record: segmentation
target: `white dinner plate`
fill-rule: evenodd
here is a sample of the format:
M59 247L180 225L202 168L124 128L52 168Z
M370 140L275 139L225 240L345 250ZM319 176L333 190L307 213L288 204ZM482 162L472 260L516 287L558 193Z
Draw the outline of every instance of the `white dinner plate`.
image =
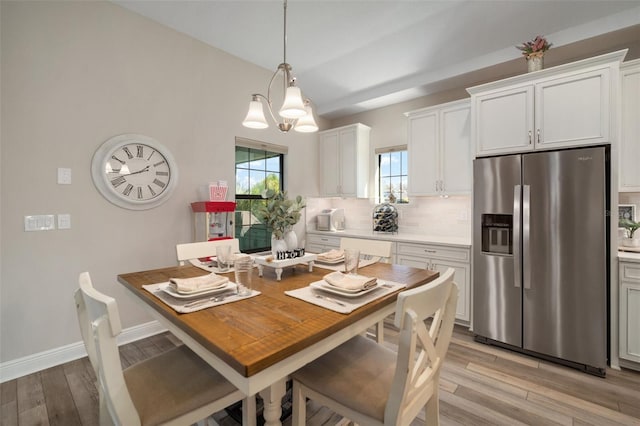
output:
M204 290L193 292L188 294L180 293L172 289L168 282L160 287L160 290L166 293L175 298L182 299L186 300L203 296L212 294L211 295L224 292L236 288L236 284L230 281L224 285L211 289Z
M356 291L341 289L331 285L322 279L321 281L317 281L310 284L310 287L345 297L352 298L359 297L363 295L367 294L375 290L380 287L379 282L375 285L365 290Z

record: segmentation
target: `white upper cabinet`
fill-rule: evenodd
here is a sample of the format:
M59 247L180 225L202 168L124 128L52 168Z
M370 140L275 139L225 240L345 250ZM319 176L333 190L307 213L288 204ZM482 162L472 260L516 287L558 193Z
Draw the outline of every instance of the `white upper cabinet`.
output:
M619 172L619 190L629 192L640 192L640 169L639 165L640 157L640 59L623 63L621 67L621 118L622 124L621 128Z
M471 190L471 174L470 125L470 105L469 100L463 100L440 105L406 113L408 120L408 189L409 195L419 196L430 195L459 194L468 194Z
M321 195L326 196L354 197L363 198L368 197L369 163L369 138L370 128L360 123L356 124L319 132L320 184Z
M484 156L538 150L607 143L614 139L615 110L611 107L615 104L617 77L620 62L626 53L625 50L487 84L470 88L472 115L472 138L477 156Z

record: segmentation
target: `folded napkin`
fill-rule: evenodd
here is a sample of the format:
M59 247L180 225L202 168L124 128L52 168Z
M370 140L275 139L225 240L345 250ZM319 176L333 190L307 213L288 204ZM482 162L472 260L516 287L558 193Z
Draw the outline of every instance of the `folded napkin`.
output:
M365 290L374 286L377 284L377 278L373 278L359 275L349 274L345 274L336 271L326 275L323 278L326 282L333 286L347 290Z
M329 251L324 253L322 253L317 255L317 259L322 260L331 261L340 259L344 257L344 250L340 249L333 249Z
M204 291L210 289L215 289L227 284L229 278L216 275L214 272L208 275L190 278L171 278L169 281L169 286L175 291L179 293L189 293L199 291Z

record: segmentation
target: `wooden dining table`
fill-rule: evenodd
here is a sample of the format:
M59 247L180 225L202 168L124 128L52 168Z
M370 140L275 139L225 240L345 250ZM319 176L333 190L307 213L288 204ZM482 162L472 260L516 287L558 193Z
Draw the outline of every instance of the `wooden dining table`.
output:
M256 424L256 410L255 395L260 394L264 404L263 415L267 426L280 424L282 398L286 393L286 378L296 370L353 337L364 332L370 327L394 312L398 291L371 302L348 314L339 313L284 294L285 291L301 288L321 279L330 271L316 265L311 272L306 265L285 269L279 282L273 269L266 268L261 278L254 269L252 288L262 293L257 296L185 314L178 313L147 290L143 289L143 285L168 282L170 278L188 278L207 274L203 270L191 265L119 274L118 281L130 291L134 299L160 323L244 393L247 397L243 403L242 425L252 426ZM438 276L438 272L394 264L376 263L360 269L359 274L405 284L409 288L430 282ZM233 273L228 276L233 281Z

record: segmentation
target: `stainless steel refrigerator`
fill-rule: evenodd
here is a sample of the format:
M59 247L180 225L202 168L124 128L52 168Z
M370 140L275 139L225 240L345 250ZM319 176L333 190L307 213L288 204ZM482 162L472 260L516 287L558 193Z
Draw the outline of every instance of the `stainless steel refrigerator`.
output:
M596 375L604 375L607 363L608 345L608 295L609 173L609 151L607 147L594 147L476 159L474 163L473 270L473 331L479 341L501 345L570 365Z

